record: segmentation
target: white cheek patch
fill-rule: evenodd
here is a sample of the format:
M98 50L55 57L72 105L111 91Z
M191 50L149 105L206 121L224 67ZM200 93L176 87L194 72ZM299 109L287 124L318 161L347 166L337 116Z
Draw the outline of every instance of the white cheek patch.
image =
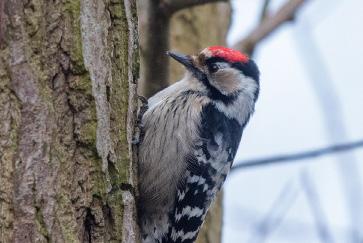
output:
M258 88L258 83L257 85L256 81L249 77L246 77L242 80L241 84L242 90L245 94L249 95L254 98L256 91Z
M241 94L240 94L237 99L232 105L227 105L222 102L216 102L216 106L218 110L222 112L229 118L236 119L241 126L246 120L247 120L251 113L253 113L254 109L254 101L249 95Z
M228 67L218 71L214 74L210 75L209 79L212 85L218 89L222 94L226 95L234 93L242 89L242 84L241 82L245 77L240 71L233 68Z

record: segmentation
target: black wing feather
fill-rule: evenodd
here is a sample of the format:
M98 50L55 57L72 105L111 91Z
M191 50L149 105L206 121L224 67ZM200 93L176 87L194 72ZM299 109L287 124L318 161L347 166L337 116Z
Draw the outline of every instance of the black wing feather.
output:
M241 138L244 125L239 124L237 120L228 118L212 104L208 104L203 108L201 125L199 133L201 140L197 142L193 152L185 159L188 161L188 166L184 180L179 186L177 192L174 209L169 214L170 221L169 232L164 237L162 241L164 243L174 242L191 243L195 241L199 230L203 222L210 204L223 183L227 174L228 170L220 170L220 168L230 168L236 153ZM182 238L187 236L187 240Z

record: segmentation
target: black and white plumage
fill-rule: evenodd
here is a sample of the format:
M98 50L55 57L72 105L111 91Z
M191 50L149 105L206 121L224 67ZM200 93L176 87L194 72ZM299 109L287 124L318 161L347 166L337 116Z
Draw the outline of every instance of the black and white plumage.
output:
M242 135L242 131L254 110L254 105L259 93L259 72L255 63L246 56L236 51L222 47L208 47L197 56L188 56L172 53L168 54L187 68L187 74L182 80L159 92L148 100L149 109L145 113L142 119L143 130L144 135L139 150L139 197L138 202L139 218L143 243L167 243L171 242L190 243L195 241L208 209L216 194L220 189L230 169Z

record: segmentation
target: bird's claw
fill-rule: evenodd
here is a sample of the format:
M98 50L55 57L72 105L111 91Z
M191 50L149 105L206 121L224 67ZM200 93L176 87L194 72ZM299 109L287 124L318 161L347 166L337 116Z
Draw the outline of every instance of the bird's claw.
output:
M141 143L143 139L144 135L142 121L143 116L148 109L148 101L145 97L138 95L138 98L141 102L138 113L137 118L136 124L137 130L134 137L131 142L133 145L137 145Z

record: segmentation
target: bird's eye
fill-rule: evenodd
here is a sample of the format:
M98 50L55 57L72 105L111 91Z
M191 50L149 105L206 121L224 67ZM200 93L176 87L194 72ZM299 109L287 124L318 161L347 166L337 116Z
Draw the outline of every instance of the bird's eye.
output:
M212 64L209 69L210 72L213 73L217 71L218 71L219 67L217 64Z

